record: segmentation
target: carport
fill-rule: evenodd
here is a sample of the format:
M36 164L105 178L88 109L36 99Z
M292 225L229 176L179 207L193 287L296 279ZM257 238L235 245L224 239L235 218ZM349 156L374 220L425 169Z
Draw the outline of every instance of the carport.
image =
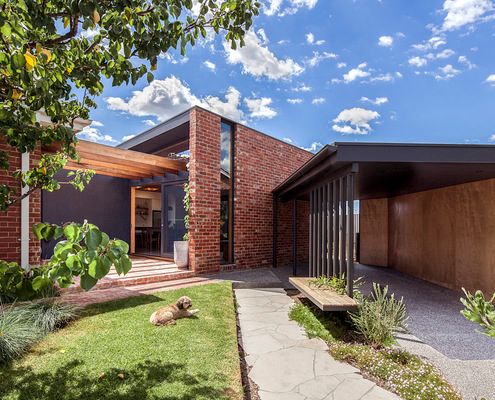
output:
M390 268L456 290L463 286L470 289L495 290L495 253L492 249L495 232L495 166L495 146L487 145L372 143L339 143L326 146L308 162L274 190L274 220L273 243L277 247L277 207L280 202L306 201L310 204L309 262L308 275L312 277L346 274L348 295L352 297L355 260L358 253L360 263ZM293 276L297 270L297 207L293 206L292 230ZM354 214L359 207L360 235L357 247ZM277 262L274 250L274 267Z

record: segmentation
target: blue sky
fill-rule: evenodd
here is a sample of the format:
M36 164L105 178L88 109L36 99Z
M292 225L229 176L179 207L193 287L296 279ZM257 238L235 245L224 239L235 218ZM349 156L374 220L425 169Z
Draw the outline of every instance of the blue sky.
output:
M232 52L224 44L222 37L211 38L188 50L186 59L171 52L159 60L154 82L147 84L145 77L134 86L111 87L107 82L103 96L98 99L99 107L91 113L93 124L83 132L82 137L113 145L175 115L194 104L198 104L274 136L315 151L323 144L340 141L471 143L491 143L495 137L495 2L487 0L264 0L262 9L246 39L247 47Z

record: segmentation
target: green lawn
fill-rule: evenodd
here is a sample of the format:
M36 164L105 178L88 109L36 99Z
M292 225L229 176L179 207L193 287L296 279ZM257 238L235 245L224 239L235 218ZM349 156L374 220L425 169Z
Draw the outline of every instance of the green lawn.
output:
M64 329L48 336L21 360L0 369L0 399L86 400L113 399L167 399L174 400L197 399L242 399L242 391L238 352L234 303L230 283L207 285L110 302L92 306L83 311L81 318ZM183 294L192 298L194 308L201 309L196 318L180 319L175 326L155 327L148 322L150 314L158 308L174 301Z

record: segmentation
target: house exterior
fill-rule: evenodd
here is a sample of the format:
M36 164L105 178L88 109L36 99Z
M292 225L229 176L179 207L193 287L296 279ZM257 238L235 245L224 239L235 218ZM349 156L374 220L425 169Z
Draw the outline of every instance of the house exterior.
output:
M198 107L193 108L139 135L115 148L82 142L78 148L82 164L70 163L68 169L85 167L93 169L98 173L81 194L68 185L53 193L45 192L30 196L30 225L42 221L60 224L69 221L82 222L85 218L110 235L128 241L133 253L161 257L170 257L173 250L173 240L181 240L185 232L183 202L185 182L190 186L189 268L197 274L224 270L263 267L272 267L274 258L273 233L274 209L280 214L279 237L276 252L280 263L289 263L292 256L290 222L292 204L274 207L272 190L312 157L311 153ZM19 207L14 207L5 216L0 216L0 259L20 261L21 245L19 241L21 220ZM52 254L53 242L40 244L32 235L29 244L31 263L38 263ZM14 170L20 168L20 156L4 145L10 152L11 170L0 178L7 181ZM305 203L300 203L298 213L300 220L307 218L308 208ZM306 245L300 244L299 259L304 262L307 258ZM307 229L297 233L300 243L308 243ZM30 157L34 163L41 152L50 149L41 149ZM157 157L162 158L166 164L153 165Z
M132 254L163 258L171 258L174 241L181 240L185 232L184 185L188 183L190 196L189 257L189 272L200 274L226 270L293 265L309 266L309 275L346 273L351 294L354 262L389 268L456 290L464 286L470 290L481 289L489 293L495 291L495 146L361 143L337 143L326 146L316 155L199 107L194 107L115 147L111 147L82 141L77 145L81 160L67 164L67 169L90 168L98 172L82 194L66 185L54 193L34 193L22 205L15 205L0 216L0 259L18 261L22 258L35 265L51 255L54 243L39 243L28 228L41 221L59 224L87 219L112 236L128 241ZM0 171L0 182L12 182L12 171L36 162L42 153L53 150L41 147L27 157L0 143L1 148L9 153L11 166L7 173ZM359 208L359 228L353 213Z
M273 191L279 202L307 201L310 205L309 219L306 223L310 228L309 275L347 273L348 289L352 295L352 278L355 259L364 264L392 269L457 291L464 287L470 290L480 289L489 294L495 292L495 253L493 244L495 236L495 145L379 143L348 143L342 142L326 146L307 163ZM355 228L353 218L348 218L359 203L359 240L354 252Z

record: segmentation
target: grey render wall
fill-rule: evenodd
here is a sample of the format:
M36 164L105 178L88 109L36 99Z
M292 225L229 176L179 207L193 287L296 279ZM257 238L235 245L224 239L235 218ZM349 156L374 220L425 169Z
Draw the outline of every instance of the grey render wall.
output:
M42 221L51 223L62 224L66 222L82 222L86 219L97 226L112 238L116 237L130 243L130 184L128 180L100 175L95 175L83 192L76 191L71 185L62 185L61 189L52 193L48 192L42 192ZM46 259L52 255L55 242L42 242L42 258ZM66 178L66 173L62 172L58 179L63 182Z

